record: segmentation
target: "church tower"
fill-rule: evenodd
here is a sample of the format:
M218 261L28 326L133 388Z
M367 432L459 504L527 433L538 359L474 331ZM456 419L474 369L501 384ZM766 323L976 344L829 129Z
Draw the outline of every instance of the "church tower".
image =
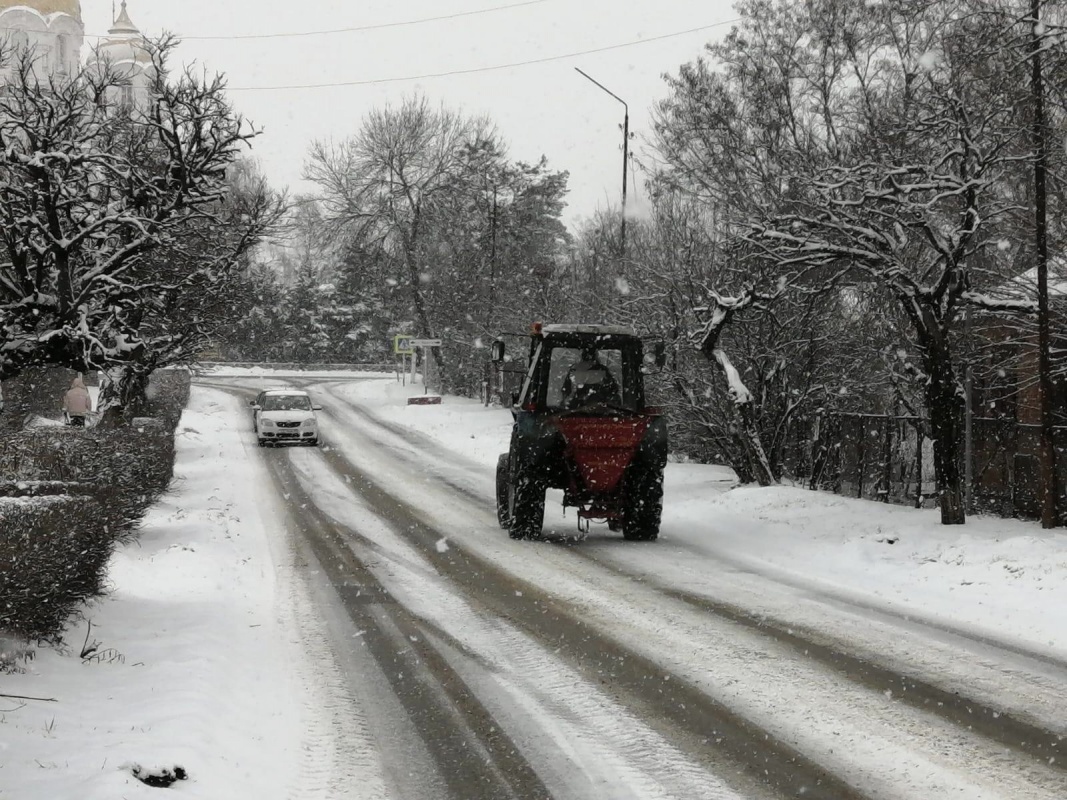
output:
M143 36L130 17L126 0L122 0L121 9L107 36L100 41L88 60L87 66L91 68L107 64L127 77L131 85L122 88L122 96L115 101L144 107L147 102L154 75L154 66Z
M45 82L50 75L69 76L76 74L80 68L81 50L84 38L84 31L79 0L0 0L0 37L9 53L32 49L36 59L36 76L39 81Z

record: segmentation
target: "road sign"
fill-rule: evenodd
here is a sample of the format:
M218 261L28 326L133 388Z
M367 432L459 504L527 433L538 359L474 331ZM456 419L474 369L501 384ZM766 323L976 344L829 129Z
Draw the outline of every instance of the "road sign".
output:
M410 335L396 335L394 338L394 353L404 355L410 355L414 353L415 345Z
M442 347L442 339L437 339L410 339L409 343L411 347Z

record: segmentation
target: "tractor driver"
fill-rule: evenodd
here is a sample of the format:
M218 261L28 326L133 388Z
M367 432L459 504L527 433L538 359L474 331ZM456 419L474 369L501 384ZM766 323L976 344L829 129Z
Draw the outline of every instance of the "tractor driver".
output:
M581 360L570 367L562 387L563 406L569 410L597 404L612 404L616 405L620 404L618 383L606 365L600 362L595 351L583 351Z

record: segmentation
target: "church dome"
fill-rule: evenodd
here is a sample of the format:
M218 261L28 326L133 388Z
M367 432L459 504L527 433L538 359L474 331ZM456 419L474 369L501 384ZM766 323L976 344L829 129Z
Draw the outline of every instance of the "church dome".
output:
M0 0L0 11L15 7L26 7L37 11L45 16L57 13L64 13L80 21L81 15L80 0Z

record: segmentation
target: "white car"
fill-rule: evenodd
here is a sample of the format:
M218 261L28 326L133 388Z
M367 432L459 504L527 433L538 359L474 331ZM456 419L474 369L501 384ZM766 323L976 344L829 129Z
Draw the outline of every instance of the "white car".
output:
M259 446L263 447L270 443L285 442L305 443L314 446L318 444L319 438L318 424L314 411L321 410L321 406L314 405L307 392L293 389L264 390L250 404L253 410L253 423Z

